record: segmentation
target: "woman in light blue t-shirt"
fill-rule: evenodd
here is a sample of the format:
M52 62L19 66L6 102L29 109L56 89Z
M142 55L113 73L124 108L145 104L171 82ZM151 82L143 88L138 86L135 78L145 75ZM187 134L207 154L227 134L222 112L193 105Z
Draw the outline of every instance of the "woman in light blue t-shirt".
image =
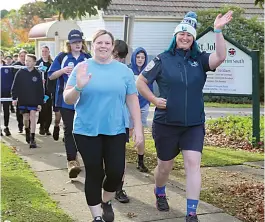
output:
M143 143L142 128L139 105L133 72L125 65L111 58L114 45L114 39L113 35L105 30L100 30L94 35L92 47L94 52L94 57L79 64L75 67L68 80L66 88L64 92L64 99L67 104L75 104L75 114L73 130L75 140L79 151L82 157L86 170L85 191L86 199L95 222L96 221L114 221L114 213L110 202L114 195L116 190L120 184L123 176L125 165L125 147L126 141L125 126L126 128L124 103L126 103L134 122L135 129L134 140L136 145ZM103 160L104 161L106 178L104 178ZM103 181L103 195L101 192ZM102 215L101 206L103 210Z

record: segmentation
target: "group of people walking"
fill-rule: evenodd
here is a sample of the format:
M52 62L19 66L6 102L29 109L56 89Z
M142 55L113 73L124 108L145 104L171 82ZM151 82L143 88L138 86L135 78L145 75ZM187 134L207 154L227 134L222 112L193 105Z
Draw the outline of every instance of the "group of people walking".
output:
M166 51L158 55L148 63L148 54L144 48L139 47L132 53L130 66L125 64L125 59L128 53L128 47L123 40L115 40L113 34L106 30L100 30L96 32L92 40L92 55L89 54L80 31L74 29L68 34L67 51L60 53L52 62L48 54L48 47L42 47L42 58L37 62L35 56L27 54L25 62L26 68L18 71L15 76L13 83L9 85L13 104L18 106L19 114L23 114L23 122L19 122L19 131L25 125L26 139L32 149L36 147L34 141L36 121L36 112L41 111L39 118L41 135L50 135L49 129L52 119L50 115L52 108L56 114L53 137L58 140L60 118L62 117L64 128L64 144L66 149L69 178L77 178L81 170L77 154L79 152L84 163L85 169L85 195L88 206L95 222L107 221L112 222L115 217L111 202L114 197L123 204L131 201L122 187L126 172L125 152L127 143L131 137L137 149L138 157L137 169L142 172L149 171L144 163L144 128L147 124L147 119L150 103L156 106L152 128L152 135L156 146L158 164L155 170L155 188L156 206L159 211L168 211L169 207L166 194L166 184L176 156L181 152L183 156L186 175L187 214L185 221L192 222L198 221L196 210L198 205L201 186L200 164L205 133L204 123L205 119L202 90L207 77L206 72L215 70L226 58L226 49L222 28L231 21L233 12L229 11L224 15L217 15L214 25L216 52L211 53L201 52L196 42L197 15L193 12L187 13L181 23L176 26L170 45ZM153 84L156 80L159 90L159 97L155 96L153 92ZM42 74L34 68L36 64L40 65Z

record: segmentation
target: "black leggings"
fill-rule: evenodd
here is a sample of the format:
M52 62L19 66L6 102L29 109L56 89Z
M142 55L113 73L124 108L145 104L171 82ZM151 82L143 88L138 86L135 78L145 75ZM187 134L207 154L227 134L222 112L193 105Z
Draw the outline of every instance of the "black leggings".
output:
M7 102L2 102L3 109L4 119L4 126L7 127L8 127L9 123L10 113L10 107L12 104L12 102L9 102L5 101ZM4 92L1 92L1 97L3 98L7 98L11 97L11 95L8 91L8 93Z
M10 107L12 103L10 102L3 102L3 106L4 120L4 126L7 127L8 127L9 123L10 113Z
M77 145L78 150L82 157L85 167L86 174L85 185L85 193L88 206L94 206L100 204L102 200L102 181L103 183L103 189L108 192L115 192L120 184L124 173L125 163L125 154L126 134L120 134L112 136L104 135L99 135L95 137L91 137L77 134L73 134ZM105 174L106 176L104 180L103 160L105 167Z
M76 159L77 151L76 145L74 139L72 131L73 131L73 123L75 111L70 109L64 108L60 108L60 110L64 126L64 134L65 146L67 158L68 161L71 161Z
M48 131L50 127L52 120L52 100L50 97L42 106L41 113L40 111L39 116L38 123L40 123L41 128L42 128L46 131Z

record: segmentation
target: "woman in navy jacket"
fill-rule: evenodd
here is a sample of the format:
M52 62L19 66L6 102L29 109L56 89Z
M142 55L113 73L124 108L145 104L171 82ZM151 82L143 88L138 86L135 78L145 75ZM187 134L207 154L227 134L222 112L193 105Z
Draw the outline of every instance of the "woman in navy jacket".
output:
M203 96L203 88L207 77L206 72L215 70L226 58L226 50L225 41L222 32L222 28L232 20L232 10L223 15L218 15L214 23L216 51L210 54L200 51L195 41L196 35L197 15L193 12L187 13L182 22L176 27L172 41L167 51L159 55L149 63L137 80L137 88L142 95L156 106L153 124L153 135L157 152L158 161L158 165L155 170L155 193L157 201L157 208L161 211L168 211L169 207L167 202L165 188L169 174L172 169L175 157L182 151L186 176L186 186L187 210L186 221L193 222L198 221L196 213L201 187L201 180L200 167L205 131L204 125L205 119ZM152 82L156 80L159 88L160 94L159 98L154 95L147 85Z

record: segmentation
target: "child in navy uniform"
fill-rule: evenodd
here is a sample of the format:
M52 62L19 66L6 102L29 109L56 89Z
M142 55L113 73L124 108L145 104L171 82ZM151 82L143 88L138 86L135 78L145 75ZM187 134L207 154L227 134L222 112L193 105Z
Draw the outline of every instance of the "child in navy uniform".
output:
M44 92L41 74L34 67L36 64L36 56L31 54L27 54L25 64L27 69L21 69L16 73L11 92L12 94L13 104L15 105L19 102L19 109L23 116L23 121L25 126L26 136L26 141L30 144L30 148L36 148L37 146L35 141L36 119L36 112L41 110L41 105L43 104L44 96ZM29 125L30 122L30 127Z

